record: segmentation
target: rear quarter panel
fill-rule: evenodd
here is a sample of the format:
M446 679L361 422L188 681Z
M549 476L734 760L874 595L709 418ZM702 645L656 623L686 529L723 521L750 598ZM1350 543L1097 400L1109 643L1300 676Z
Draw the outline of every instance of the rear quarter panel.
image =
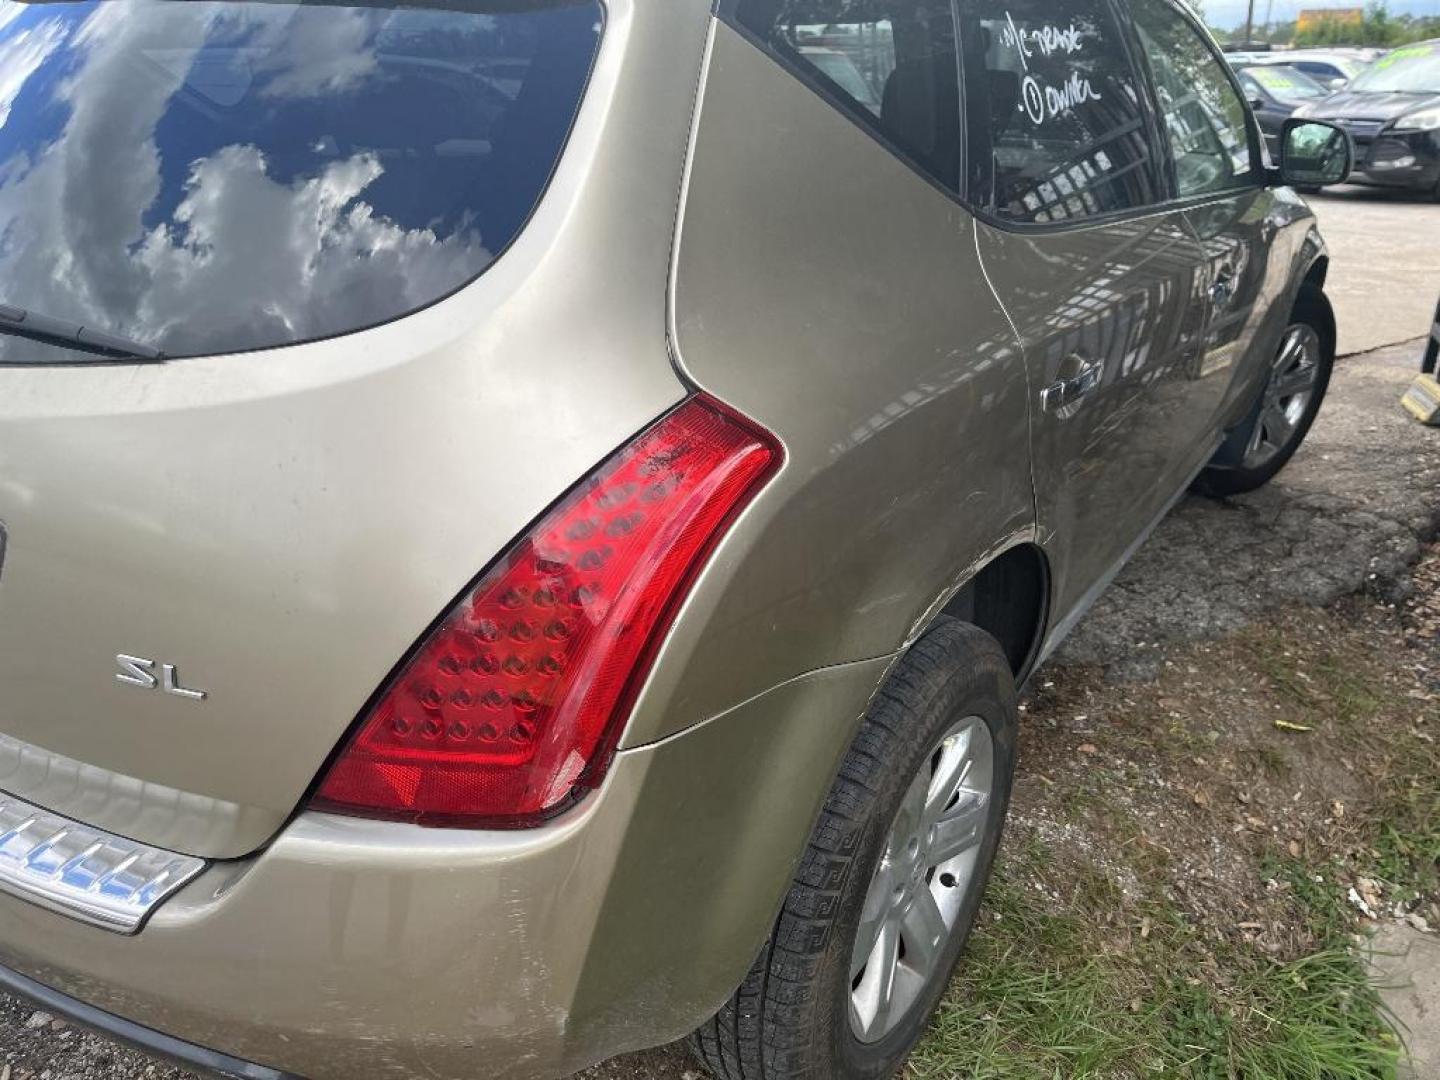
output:
M786 467L744 518L689 600L627 733L629 746L664 736L788 678L835 663L892 654L911 638L962 580L996 551L1033 535L1025 364L1010 325L989 289L977 259L973 222L965 210L730 27L717 22L695 133L674 269L672 334L684 377L744 411L778 434L787 450Z

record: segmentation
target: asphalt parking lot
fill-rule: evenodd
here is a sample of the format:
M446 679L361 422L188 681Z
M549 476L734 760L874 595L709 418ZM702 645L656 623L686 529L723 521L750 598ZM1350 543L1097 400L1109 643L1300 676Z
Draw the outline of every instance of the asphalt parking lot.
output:
M1168 519L1071 640L1058 662L1101 666L1117 678L1147 678L1158 651L1168 644L1232 632L1288 604L1320 605L1365 587L1400 588L1426 537L1439 523L1434 495L1440 484L1440 433L1427 433L1400 415L1396 400L1418 357L1418 338L1428 331L1440 286L1440 205L1353 187L1313 199L1333 252L1329 290L1339 313L1342 353L1357 353L1338 366L1330 397L1308 445L1274 486L1251 497L1222 504L1191 498ZM180 1080L190 1075L75 1028L14 999L0 996L0 1080ZM695 1072L682 1055L672 1049L616 1060L584 1074L593 1080L675 1080Z
M1331 250L1332 262L1327 289L1337 310L1341 353L1355 353L1405 341L1428 332L1440 291L1440 203L1412 193L1347 185L1324 191L1310 199Z

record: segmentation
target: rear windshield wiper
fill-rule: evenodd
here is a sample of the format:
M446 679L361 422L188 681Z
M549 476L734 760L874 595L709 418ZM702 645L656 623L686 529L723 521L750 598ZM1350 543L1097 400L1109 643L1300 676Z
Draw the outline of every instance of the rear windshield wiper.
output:
M96 360L134 360L150 362L164 361L165 357L161 351L148 345L78 323L43 315L26 309L0 303L0 333L96 354Z

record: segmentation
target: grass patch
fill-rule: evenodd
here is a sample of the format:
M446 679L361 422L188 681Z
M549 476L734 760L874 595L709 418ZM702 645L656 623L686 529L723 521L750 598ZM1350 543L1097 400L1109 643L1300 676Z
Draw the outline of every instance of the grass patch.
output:
M1386 705L1385 691L1357 656L1328 651L1306 657L1288 646L1286 639L1269 628L1254 630L1248 635L1254 649L1253 663L1258 672L1266 677L1284 699L1305 716L1331 722L1337 732L1353 731Z
M1073 869L1056 876L1072 895L1057 903L1048 886L1034 887L1052 875L1025 864L998 874L959 974L928 1036L910 1059L909 1077L1029 1080L1165 1076L1201 1080L1369 1080L1393 1076L1399 1046L1381 1023L1377 996L1344 941L1294 962L1278 963L1241 947L1198 943L1198 933L1172 909L1142 905L1141 927L1115 927L1114 887L1102 876Z
M1399 900L1405 903L1422 897L1440 895L1440 755L1431 744L1416 740L1412 746L1412 759L1417 759L1422 765L1414 774L1401 780L1378 814L1371 849L1375 876L1392 886Z
M906 1069L911 1080L1144 1080L1392 1080L1402 1052L1356 946L1362 901L1383 918L1440 913L1440 709L1382 620L1358 607L1351 611L1300 614L1177 659L1153 688L1058 680L1052 701L1035 707L1021 753L1044 764L1044 785L1030 788L1020 842L1009 841L965 957L935 1022ZM1106 719L1091 731L1066 733L1065 720L1080 714ZM1081 736L1098 745L1098 753L1074 751Z
M1295 918L1303 921L1313 936L1322 941L1342 941L1354 928L1355 912L1346 899L1346 887L1341 883L1346 874L1338 858L1330 860L1318 869L1297 859L1270 857L1262 860L1262 873L1288 888Z

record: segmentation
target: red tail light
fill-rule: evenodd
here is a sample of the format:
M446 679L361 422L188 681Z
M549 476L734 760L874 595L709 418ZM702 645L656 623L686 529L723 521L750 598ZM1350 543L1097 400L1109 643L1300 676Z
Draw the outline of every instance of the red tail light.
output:
M389 684L325 776L313 801L318 809L440 825L517 827L541 821L599 782L634 698L681 600L726 528L781 463L781 450L770 435L703 396L690 399L624 448L556 506L465 594Z

